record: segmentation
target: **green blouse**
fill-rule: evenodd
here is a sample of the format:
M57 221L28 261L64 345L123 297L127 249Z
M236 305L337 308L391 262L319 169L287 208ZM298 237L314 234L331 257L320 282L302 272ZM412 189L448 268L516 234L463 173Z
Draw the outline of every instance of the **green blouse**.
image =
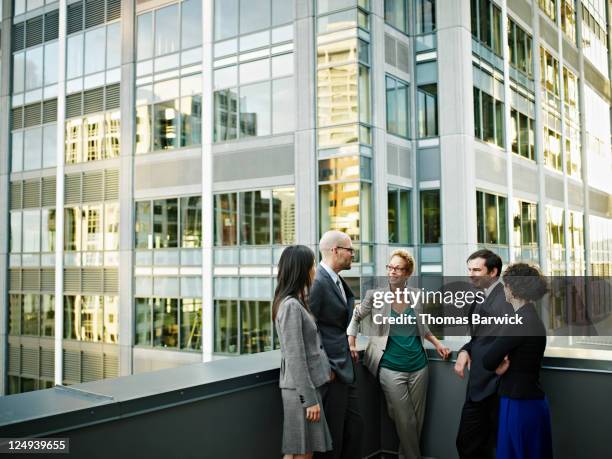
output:
M420 370L427 365L427 359L416 324L409 325L401 324L391 324L388 338L386 348L380 363L381 367L400 372L412 372ZM403 315L415 315L414 310L409 307L403 313ZM395 310L391 309L391 317L397 317L401 316Z

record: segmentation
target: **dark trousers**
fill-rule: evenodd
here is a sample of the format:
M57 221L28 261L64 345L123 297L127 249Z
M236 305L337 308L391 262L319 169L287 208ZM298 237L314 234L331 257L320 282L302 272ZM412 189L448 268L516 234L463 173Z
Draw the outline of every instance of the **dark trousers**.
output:
M495 457L494 449L497 433L499 410L499 397L495 394L480 401L474 401L466 399L462 411L460 424L456 442L458 452L461 459L487 459Z
M333 442L333 451L322 453L314 452L314 459L359 459L363 457L362 448L363 431L364 427L358 404L357 388L355 384L345 384L341 382L335 381L325 385L320 389L323 401L323 408Z

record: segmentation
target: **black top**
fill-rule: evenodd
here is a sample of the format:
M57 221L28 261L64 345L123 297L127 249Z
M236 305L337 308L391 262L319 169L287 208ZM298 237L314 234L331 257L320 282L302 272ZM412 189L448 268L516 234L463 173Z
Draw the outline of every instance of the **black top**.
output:
M540 385L539 374L546 345L546 330L533 305L529 303L523 306L516 312L518 316L523 318L523 325L520 329L530 336L515 336L517 329L509 330L507 334L497 337L483 358L484 367L493 372L508 354L510 362L508 370L501 377L498 393L502 396L517 399L542 399L545 395Z
M502 326L493 324L470 326L472 334L470 341L463 346L461 350L467 351L471 358L471 366L469 373L466 398L472 401L480 401L498 392L499 377L493 372L483 366L483 358L497 337L502 334ZM488 317L502 317L506 314L514 315L514 308L506 301L503 284L499 283L492 290L482 304L472 305L469 312L471 318L475 314Z
M316 276L310 291L309 302L310 310L315 317L325 351L328 357L331 368L336 374L337 381L347 384L352 384L355 380L355 374L346 332L353 314L354 294L342 277L338 276L343 286L348 301L345 301L338 287L323 266L319 265L316 272Z

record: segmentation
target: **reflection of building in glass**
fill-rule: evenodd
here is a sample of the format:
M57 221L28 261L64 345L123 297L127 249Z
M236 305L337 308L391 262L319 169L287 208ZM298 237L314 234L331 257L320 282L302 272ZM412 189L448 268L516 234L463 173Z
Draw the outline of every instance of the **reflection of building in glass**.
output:
M158 2L76 0L66 5L19 1L3 38L1 65L9 79L0 80L1 103L0 160L11 169L1 176L0 231L8 236L8 252L0 270L8 284L4 294L8 335L2 343L7 373L0 387L5 394L48 387L54 383L55 333L62 337L60 381L67 384L140 372L225 355L267 351L277 347L271 316L277 262L285 246L303 242L315 248L322 232L336 228L349 234L356 250L352 269L343 274L359 298L371 275L384 275L388 253L401 246L414 254L418 276L465 275L465 258L483 246L498 252L506 264L520 259L539 264L547 274L612 276L612 167L606 10L599 1L540 0L528 8L502 7L497 0L469 0L450 10L434 0L384 1L317 1L310 27L289 1L213 0L211 17L202 17L202 0ZM594 317L609 319L612 289L601 281L591 296L597 300ZM556 298L548 325L557 328L585 308L566 308ZM66 8L66 30L59 31L59 7ZM66 68L57 68L59 49L66 50ZM56 312L62 310L63 328L55 330ZM212 30L212 44L201 31Z

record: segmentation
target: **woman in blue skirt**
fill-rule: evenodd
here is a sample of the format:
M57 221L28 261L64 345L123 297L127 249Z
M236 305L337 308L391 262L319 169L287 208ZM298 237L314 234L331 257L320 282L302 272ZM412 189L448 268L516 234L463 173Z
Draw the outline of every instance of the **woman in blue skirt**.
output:
M522 318L522 325L508 325L501 336L497 337L483 360L484 367L491 371L495 370L501 377L498 391L500 396L500 411L496 455L497 459L552 459L552 446L551 423L548 402L539 382L539 374L546 345L546 330L535 308L533 303L541 298L548 290L545 278L537 268L524 263L517 263L509 266L502 276L506 298L513 307L517 316Z

